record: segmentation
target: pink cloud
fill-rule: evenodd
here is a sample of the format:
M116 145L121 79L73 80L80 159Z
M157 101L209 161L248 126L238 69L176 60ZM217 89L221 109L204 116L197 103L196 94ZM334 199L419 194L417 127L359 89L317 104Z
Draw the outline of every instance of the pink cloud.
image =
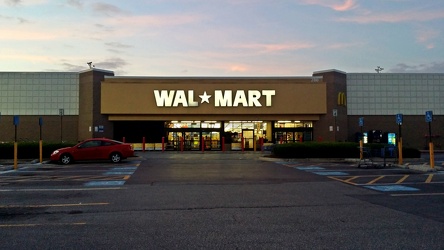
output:
M304 0L305 5L306 4L313 5L317 5L325 7L330 8L337 11L347 11L353 9L357 7L356 0Z
M332 8L337 11L346 11L352 9L356 7L356 4L354 0L347 0L341 5L333 5L333 7Z
M242 65L232 65L230 66L229 67L229 71L240 72L244 72L248 70L248 68L246 66Z
M432 40L436 38L440 35L440 31L431 29L421 28L420 29L416 31L416 39L418 43L423 44L424 44L427 49L433 49L435 46Z
M236 46L240 48L255 50L261 53L269 53L282 51L295 50L307 49L315 47L315 45L314 44L304 43L295 43L291 44L249 44Z
M355 47L359 47L364 45L366 44L357 42L355 43L339 43L329 44L325 46L328 49L341 49Z

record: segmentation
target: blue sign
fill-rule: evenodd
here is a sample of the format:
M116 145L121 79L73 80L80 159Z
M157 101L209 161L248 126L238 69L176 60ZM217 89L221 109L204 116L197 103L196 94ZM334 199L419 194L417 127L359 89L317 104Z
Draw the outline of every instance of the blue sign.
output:
M39 119L39 126L42 126L43 124L43 120L41 116Z
M425 116L425 121L429 123L430 122L432 122L433 118L433 112L431 111L426 111Z
M403 115L401 114L396 114L396 122L398 125L402 125L403 121Z
M360 117L359 120L359 126L362 127L364 126L364 117Z
M16 126L20 125L19 124L19 116L17 115L15 115L13 119L13 124Z

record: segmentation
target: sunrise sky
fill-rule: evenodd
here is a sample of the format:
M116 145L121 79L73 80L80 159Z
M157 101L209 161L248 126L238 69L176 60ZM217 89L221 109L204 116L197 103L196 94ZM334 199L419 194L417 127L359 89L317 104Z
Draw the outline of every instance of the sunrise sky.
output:
M97 68L115 71L116 75L141 76L307 76L318 70L336 69L350 73L374 72L377 66L384 67L383 73L408 72L444 73L444 2L440 0L415 1L411 0L205 0L110 0L104 1L84 0L0 0L0 71L81 71L88 68L87 62L91 62Z

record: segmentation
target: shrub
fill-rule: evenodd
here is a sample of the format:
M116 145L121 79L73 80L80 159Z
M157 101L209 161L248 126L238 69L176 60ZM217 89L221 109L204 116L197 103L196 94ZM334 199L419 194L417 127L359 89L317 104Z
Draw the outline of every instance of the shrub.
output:
M349 142L305 142L303 143L296 143L276 144L272 150L272 155L276 157L285 158L359 158L360 154L359 143ZM372 157L383 157L384 148L388 146L387 144L376 143L374 144L365 144L365 148L370 151ZM419 150L411 148L403 148L403 158L419 158L421 154ZM397 149L394 149L395 157Z

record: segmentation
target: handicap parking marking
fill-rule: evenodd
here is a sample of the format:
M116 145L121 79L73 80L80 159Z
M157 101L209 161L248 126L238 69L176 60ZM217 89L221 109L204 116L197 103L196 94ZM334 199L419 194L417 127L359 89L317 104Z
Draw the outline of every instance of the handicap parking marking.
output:
M364 185L363 187L378 191L385 192L391 192L408 191L419 191L421 190L413 187L412 187L400 185Z
M114 170L131 170L135 171L137 168L137 166L130 166L128 167L123 166L119 167L115 167L111 169Z
M312 173L324 176L349 176L349 174L345 172L335 171L312 171Z
M325 168L317 166L302 166L298 167L294 167L299 170L310 171L321 170L325 170Z
M126 171L109 171L102 174L105 175L132 175L134 172L133 171L129 172L131 171L124 172Z
M137 166L131 166L127 167L123 166L119 166L121 167L115 167L104 173L102 174L105 175L133 175L137 168Z
M89 186L87 187L94 186L119 186L124 185L125 181L92 181L84 183L84 186Z

